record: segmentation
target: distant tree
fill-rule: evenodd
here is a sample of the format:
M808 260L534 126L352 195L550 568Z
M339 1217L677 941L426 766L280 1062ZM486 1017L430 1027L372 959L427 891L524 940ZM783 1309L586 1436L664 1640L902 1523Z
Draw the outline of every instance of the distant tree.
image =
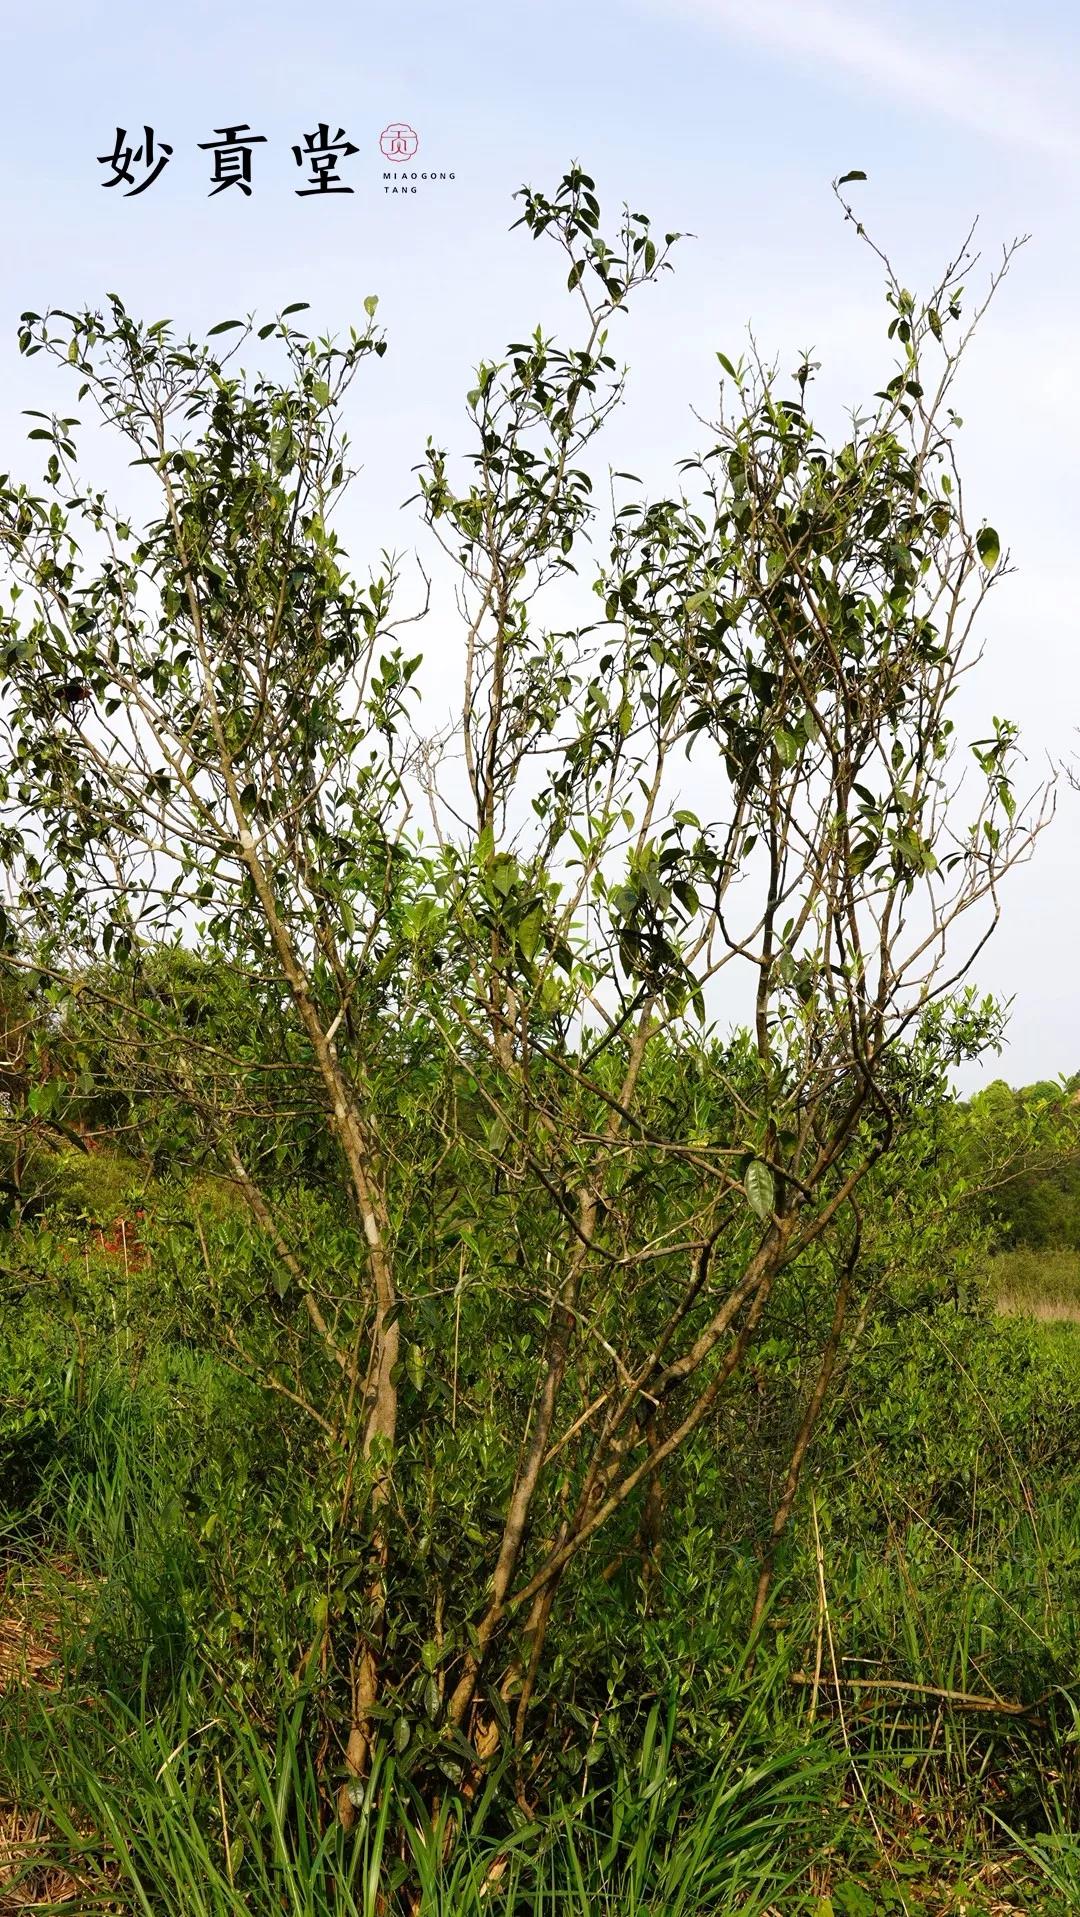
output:
M670 497L619 504L605 563L588 546L596 511L585 457L623 391L609 332L676 243L631 212L605 241L592 181L575 167L551 196L524 190L522 224L561 248L582 324L572 348L537 332L480 367L468 400L474 446L464 475L431 443L420 471L423 513L459 575L463 685L456 735L470 798L464 819L439 789L440 752L409 716L421 660L403 646L394 562L358 587L330 522L351 473L340 410L355 373L384 348L373 318L345 344L305 336L291 307L258 334L280 370L249 379L217 343L235 319L179 345L166 321L139 326L114 297L105 313L23 315L22 350L59 358L157 494L140 526L80 477L74 418L42 418L46 491L0 483L9 594L1 625L10 925L60 1002L76 993L141 1098L167 1095L246 1204L278 1273L265 1318L305 1313L313 1339L291 1375L264 1362L267 1383L307 1407L324 1463L335 1569L321 1616L351 1668L341 1814L380 1734L484 1754L501 1734L526 1745L547 1632L564 1580L599 1538L637 1511L752 1353L771 1295L827 1246L832 1341L859 1284L860 1187L945 1091L947 1067L993 1040L1000 1020L962 981L997 917L1000 881L1040 824L1017 818L1010 777L1015 731L1003 720L959 762L950 705L984 598L1006 568L995 531L966 521L949 399L965 341L962 254L921 302L884 265L893 369L837 447L829 447L807 413L808 362L787 387L761 361L726 358L719 416ZM328 1269L283 1194L279 1174L318 1124L352 1253ZM228 1014L207 1027L162 970L179 940L214 953ZM539 594L584 564L596 569L594 613L570 632L546 626ZM727 975L743 980L751 1029L722 1045L707 1029L709 991ZM689 761L706 799L704 818L682 802ZM244 1343L251 1302L222 1331Z
M994 1222L1000 1248L1080 1249L1080 1113L1071 1081L1044 1081L1018 1090L997 1079L969 1101L961 1118L958 1149L969 1180L970 1196Z

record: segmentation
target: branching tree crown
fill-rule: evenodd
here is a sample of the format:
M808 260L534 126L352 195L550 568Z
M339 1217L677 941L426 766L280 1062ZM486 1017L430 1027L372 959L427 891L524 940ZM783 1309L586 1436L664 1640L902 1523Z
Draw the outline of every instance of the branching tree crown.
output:
M437 1735L487 1737L493 1717L524 1742L547 1630L563 1579L601 1532L651 1504L668 1462L708 1417L753 1346L784 1276L828 1247L833 1305L806 1443L859 1285L860 1186L942 1089L948 1065L993 1041L999 1018L963 981L998 912L998 883L1041 823L1017 815L1009 722L962 754L949 711L983 601L1006 568L995 532L966 521L949 396L965 341L966 251L920 301L885 267L894 369L839 446L828 446L808 412L809 363L788 387L758 360L725 358L721 413L668 498L635 499L625 475L593 609L572 632L544 625L543 587L597 561L588 450L622 391L609 336L618 316L668 266L675 241L629 210L606 242L592 180L574 167L551 197L525 189L521 224L561 246L582 319L578 345L562 347L539 331L480 368L468 400L475 445L467 471L430 443L420 469L423 516L459 573L464 672L457 740L472 810L462 819L439 790L440 743L422 735L410 703L422 660L403 641L394 561L360 587L349 577L332 518L350 476L342 402L360 366L383 351L373 300L347 344L307 337L290 307L257 338L275 342L284 372L251 378L233 369L253 326L226 320L201 344L134 321L115 297L105 313L23 315L22 350L56 355L156 489L158 514L137 530L81 477L74 418L42 418L31 435L49 447L44 491L0 481L8 595L1 625L8 965L91 1023L117 1082L183 1111L186 1136L240 1193L279 1275L266 1309L284 1339L300 1316L312 1335L267 1381L309 1409L339 1503L339 1537L364 1540L366 1570L335 1620L352 1641L347 1773L359 1774L413 1663L401 1592L439 1619L421 1623ZM470 1472L493 1480L501 1517L481 1576L451 1555L418 1596L410 1554L426 1498L453 1504ZM355 1251L347 1275L320 1268L282 1196L281 1171L316 1136ZM181 945L202 949L253 1016L186 1017ZM734 971L750 981L750 1028L722 1044L706 1024L717 979ZM506 1378L482 1381L484 1352L516 1326ZM474 1356L460 1356L463 1287ZM477 1380L471 1414L460 1387L463 1361ZM689 765L704 806L681 803Z

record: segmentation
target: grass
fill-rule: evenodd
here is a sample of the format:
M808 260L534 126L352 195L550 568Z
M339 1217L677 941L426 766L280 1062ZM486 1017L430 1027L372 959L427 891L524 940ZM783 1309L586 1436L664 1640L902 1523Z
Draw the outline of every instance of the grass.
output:
M333 1789L315 1761L306 1697L297 1691L268 1713L199 1652L178 1596L198 1569L185 1559L185 1482L209 1471L220 1446L238 1459L244 1388L209 1357L180 1347L143 1352L133 1376L123 1348L106 1338L103 1352L77 1376L61 1367L12 1447L27 1456L19 1503L8 1512L0 1608L0 1913L59 1906L69 1913L106 1909L146 1917L475 1917L492 1912L567 1913L567 1917L765 1911L790 1895L805 1872L824 1801L836 1796L839 1758L829 1729L814 1737L799 1730L768 1751L747 1712L718 1757L702 1766L675 1761L677 1717L672 1700L647 1713L635 1755L582 1780L543 1817L529 1818L517 1806L505 1769L494 1768L476 1800L447 1788L434 1811L396 1756L384 1748L368 1780L355 1834L347 1838L327 1812Z
M245 1386L209 1353L152 1339L134 1353L110 1332L80 1367L51 1348L0 1389L0 1431L16 1488L0 1538L0 1912L110 1910L126 1917L644 1917L1005 1917L1009 1911L1062 1914L1080 1909L1080 1744L1072 1684L1080 1665L1080 1334L1066 1321L1054 1336L1019 1319L885 1332L854 1397L838 1399L812 1475L816 1521L796 1525L779 1568L765 1644L748 1679L743 1636L756 1567L753 1551L719 1550L720 1578L672 1542L665 1569L667 1614L641 1623L667 1651L667 1692L640 1710L632 1740L579 1767L534 1817L520 1809L507 1767L494 1762L476 1795L421 1793L408 1763L383 1745L349 1837L327 1815L333 1787L310 1731L312 1698L289 1684L240 1683L205 1643L194 1535L222 1480L266 1451ZM239 1550L257 1518L240 1497L220 1547Z
M808 1811L837 1772L837 1753L823 1736L754 1762L736 1738L722 1761L695 1782L679 1778L672 1763L675 1707L650 1712L635 1765L619 1769L607 1787L588 1790L544 1819L506 1821L496 1772L477 1803L447 1794L433 1817L392 1756L382 1753L367 1780L355 1837L325 1818L325 1796L299 1733L300 1713L280 1716L268 1738L220 1695L214 1719L204 1723L181 1693L164 1712L109 1704L105 1717L36 1697L25 1700L21 1729L7 1741L7 1760L37 1799L36 1815L50 1834L10 1877L8 1895L62 1871L75 1887L65 1907L209 1917L278 1912L287 1917L375 1917L394 1910L432 1917L480 1917L494 1910L578 1917L707 1917L707 1913L762 1912L794 1892L806 1869L791 1838L807 1830Z
M1080 1323L1080 1252L1064 1249L1035 1251L1021 1248L997 1254L992 1263L988 1280L990 1293L999 1312L1008 1315L1027 1315L1042 1323L1061 1322Z

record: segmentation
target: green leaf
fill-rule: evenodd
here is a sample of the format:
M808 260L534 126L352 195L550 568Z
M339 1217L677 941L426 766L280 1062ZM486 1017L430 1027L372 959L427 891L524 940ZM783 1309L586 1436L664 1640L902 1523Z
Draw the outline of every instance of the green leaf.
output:
M528 914L517 927L516 934L517 942L527 961L533 960L539 945L543 922L543 909L537 908Z
M773 1213L775 1202L775 1182L770 1168L760 1160L756 1159L750 1163L745 1175L744 1186L749 1204L756 1216L764 1222L768 1221Z
M228 330L236 329L243 326L244 322L237 319L231 319L220 322L208 329L208 336L213 336L221 334Z
M1000 555L1000 543L997 531L988 526L981 529L976 538L976 546L981 561L988 570L992 569L998 562Z
M27 1100L28 1110L35 1116L48 1116L55 1112L60 1103L64 1088L62 1082L56 1078L34 1086L30 1091Z
M378 305L378 296L374 294L365 297L363 302L364 310L368 317L373 317Z
M844 174L838 181L838 185L843 185L855 181L865 181L867 176L864 170L855 169Z
M300 311L309 309L309 302L303 301L298 301L290 304L283 308L281 317L285 317Z

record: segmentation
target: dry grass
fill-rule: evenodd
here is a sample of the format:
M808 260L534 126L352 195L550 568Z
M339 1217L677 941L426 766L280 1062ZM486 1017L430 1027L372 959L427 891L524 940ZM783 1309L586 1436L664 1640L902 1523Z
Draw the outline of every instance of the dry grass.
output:
M1067 1249L1037 1251L1020 1248L997 1255L992 1261L987 1276L988 1290L998 1312L1004 1315L1024 1315L1043 1323L1080 1323L1080 1254Z
M1039 1323L1080 1323L1080 1305L1075 1300L1058 1298L1051 1296L1039 1298L1002 1293L996 1298L996 1310L1002 1315L1022 1315L1033 1319Z
M0 1693L27 1686L39 1693L57 1691L64 1662L65 1646L87 1609L89 1587L70 1562L55 1558L36 1566L16 1561L0 1569ZM20 1917L40 1906L70 1903L82 1888L66 1870L46 1859L49 1834L41 1812L0 1800L0 1917Z
M41 1813L19 1811L16 1807L0 1807L0 1917L23 1917L23 1913L32 1913L35 1907L68 1903L78 1896L82 1887L67 1871L41 1857L49 1838Z
M66 1646L86 1621L92 1586L72 1561L56 1555L35 1564L16 1559L0 1565L0 1692L20 1683L32 1683L36 1689L57 1689Z

